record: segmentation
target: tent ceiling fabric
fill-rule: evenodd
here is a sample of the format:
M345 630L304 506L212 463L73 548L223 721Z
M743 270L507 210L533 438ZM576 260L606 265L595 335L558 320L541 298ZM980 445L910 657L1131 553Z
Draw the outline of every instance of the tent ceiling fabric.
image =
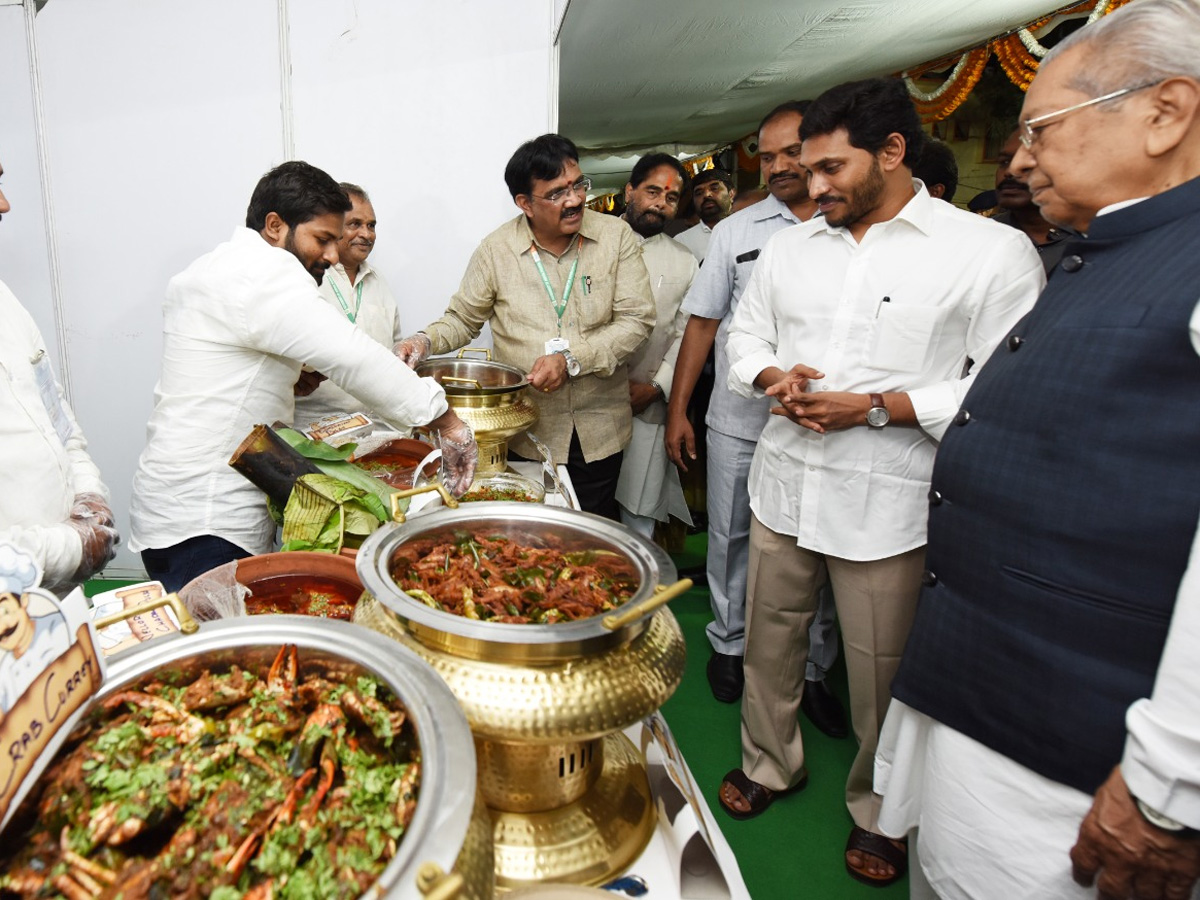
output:
M872 3L849 3L833 0L570 0L561 32L560 63L560 129L591 156L622 155L671 144L714 146L748 135L768 109L790 99L811 98L836 83L896 72L983 42L1063 7L1064 0L882 0Z

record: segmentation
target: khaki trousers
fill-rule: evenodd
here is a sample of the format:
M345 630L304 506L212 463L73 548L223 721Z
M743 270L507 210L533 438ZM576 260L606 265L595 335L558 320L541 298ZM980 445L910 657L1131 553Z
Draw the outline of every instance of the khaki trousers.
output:
M872 791L874 758L880 728L890 700L890 688L913 621L924 562L924 547L880 560L861 562L828 556L797 547L794 537L775 533L754 517L751 524L747 598L745 686L741 710L742 767L749 778L775 791L788 788L799 782L804 764L804 750L798 719L809 647L809 627L817 610L818 592L827 581L831 584L844 643L853 730L860 744L846 784L846 804L857 826L875 831L881 798Z

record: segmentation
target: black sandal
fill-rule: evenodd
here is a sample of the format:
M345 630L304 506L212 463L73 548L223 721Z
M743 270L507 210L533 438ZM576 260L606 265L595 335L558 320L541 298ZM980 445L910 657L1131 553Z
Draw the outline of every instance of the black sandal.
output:
M718 793L718 799L723 809L732 817L739 820L749 819L759 815L766 810L777 797L802 790L807 784L807 772L803 773L800 781L794 786L782 791L775 791L749 779L742 769L733 769L722 780L722 788L727 784L733 786L749 804L750 809L744 812L733 808L725 803L722 789Z
M871 876L865 869L856 869L846 860L846 870L851 877L862 883L879 887L883 887L893 884L907 873L907 841L895 841L882 835L855 826L850 834L845 848L846 852L855 851L875 857L894 868L894 874L890 876Z

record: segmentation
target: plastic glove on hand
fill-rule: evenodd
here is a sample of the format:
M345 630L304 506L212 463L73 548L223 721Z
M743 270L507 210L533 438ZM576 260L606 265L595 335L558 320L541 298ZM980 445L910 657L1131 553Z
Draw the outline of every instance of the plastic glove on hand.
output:
M417 365L429 356L431 351L431 339L423 333L417 333L402 340L394 346L393 353L403 362L411 368L415 369Z
M97 518L104 526L113 527L115 523L114 517L106 499L102 495L92 492L85 492L75 495L73 503L69 516L73 519L86 520Z
M93 514L88 518L69 518L65 524L72 528L80 537L82 548L80 564L72 579L79 582L85 581L103 569L115 556L116 548L120 541L119 533L111 524L105 525L98 515Z
M437 445L443 452L443 481L447 490L456 497L461 497L469 488L473 480L478 461L479 451L471 428L464 422L456 418L453 423L438 430L436 434Z

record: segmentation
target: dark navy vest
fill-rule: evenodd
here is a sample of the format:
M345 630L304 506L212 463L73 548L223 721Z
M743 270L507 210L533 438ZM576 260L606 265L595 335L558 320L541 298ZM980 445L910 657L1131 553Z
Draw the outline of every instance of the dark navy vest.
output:
M1092 794L1122 757L1127 707L1150 693L1200 513L1200 359L1189 338L1189 321L1200 298L1200 178L1135 205L1095 219L1087 239L1072 240L1036 307L1013 329L985 365L939 447L932 478L925 589L893 690L893 696L1046 777Z

